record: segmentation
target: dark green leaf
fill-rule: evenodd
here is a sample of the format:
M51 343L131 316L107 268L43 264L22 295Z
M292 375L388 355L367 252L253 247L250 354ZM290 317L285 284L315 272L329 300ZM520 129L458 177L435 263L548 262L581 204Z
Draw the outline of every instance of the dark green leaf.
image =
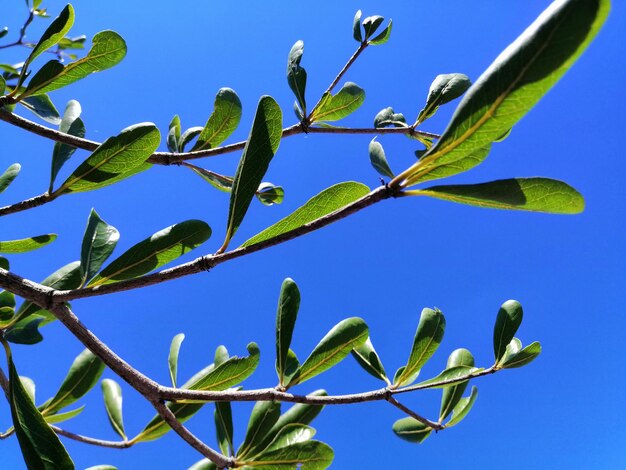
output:
M49 62L31 78L24 92L20 95L20 99L30 95L46 93L66 86L84 78L90 74L108 69L119 63L126 55L126 44L123 38L113 31L103 31L96 34L92 41L92 46L87 56L65 66L55 61Z
M25 318L19 321L12 326L5 332L4 336L7 341L17 344L24 344L29 345L36 344L42 341L43 338L38 329L44 321L44 318L39 316L30 316L29 318Z
M227 228L224 244L218 252L224 251L239 227L258 188L280 143L282 135L282 112L274 99L268 96L263 96L259 102L251 131L238 166L234 179L230 200Z
M280 186L276 186L271 183L267 182L263 182L259 187L255 195L260 202L265 205L269 206L282 203L284 199L284 189Z
M256 403L251 413L244 441L237 451L236 455L238 460L244 460L248 457L256 455L261 449L257 447L263 440L266 435L275 424L280 416L281 406L280 402L265 402L261 401Z
M0 256L0 268L8 271L10 268L10 264L7 258Z
M52 242L57 238L57 234L47 234L23 239L6 241L0 241L0 253L14 254L32 251L40 248Z
M435 186L410 192L416 195L422 195L464 204L487 208L530 211L560 214L576 214L582 212L585 204L582 195L576 190L564 182L547 178L534 177L532 178L518 178L498 180L486 183L462 185L449 185Z
M28 71L29 66L35 58L58 43L67 33L71 28L74 22L74 10L71 4L67 4L63 9L57 18L55 18L44 32L22 67L22 73L16 89L20 87Z
M326 189L312 198L291 214L258 234L245 242L241 247L250 246L265 241L291 231L342 208L363 197L369 193L369 188L361 183L353 182L343 182Z
M270 451L296 444L296 443L308 441L314 436L316 432L314 428L305 425L297 424L291 424L282 428L265 450L264 448L262 453L266 453Z
M410 417L406 417L398 420L394 423L392 428L394 433L403 440L413 443L421 443L432 433L432 428Z
M219 448L223 455L232 455L234 451L233 442L233 426L231 404L230 402L215 402L215 407L214 418L216 427L216 431Z
M101 359L96 356L86 348L74 361L68 373L56 394L42 411L43 416L50 415L74 403L85 395L98 381L104 370L104 364Z
M513 338L511 342L507 346L504 354L500 360L500 362L504 362L514 355L518 353L522 349L522 345L521 341L517 338Z
M362 23L365 34L365 40L367 41L376 31L380 25L384 21L384 17L377 15L371 16L364 19Z
M305 93L307 77L306 71L300 64L303 53L304 47L303 41L299 40L293 46L290 51L288 56L287 73L287 78L288 84L295 96L299 105L302 114L306 114L306 106Z
M171 226L164 229L130 248L118 258L113 261L89 283L89 286L101 285L128 279L139 277L168 263L204 243L211 236L211 229L205 222L197 220L189 220Z
M283 283L281 289L277 312L276 323L276 369L278 376L280 385L285 385L285 372L287 369L287 359L301 299L299 290L295 282L291 278L286 278Z
M423 308L415 336L411 353L403 372L394 381L395 386L404 386L414 382L423 366L430 358L438 348L443 338L446 322L443 313L437 309L433 310L428 308Z
M89 281L99 270L112 253L119 239L119 231L114 227L108 224L100 218L96 211L92 209L89 217L87 226L83 238L81 250L81 269L83 273L83 283Z
M334 455L332 448L321 442L313 440L300 442L287 447L284 447L262 453L254 457L250 462L246 461L242 462L242 470L289 470L294 469L305 470L322 470L327 468L331 465Z
M6 26L1 29L0 30L0 38L1 38L5 37L8 33L9 29Z
M195 151L218 147L223 142L233 133L239 124L241 118L242 110L241 102L235 91L229 88L222 88L217 93L214 104L214 110L199 135L197 141L191 151Z
M293 350L289 349L287 355L285 364L285 368L283 372L283 383L288 383L297 372L300 366L300 363L297 356Z
M380 34L373 38L369 41L369 44L374 45L380 45L385 43L389 40L392 29L392 21L391 19L386 27Z
M411 175L428 167L451 163L463 158L499 138L527 113L573 64L599 31L607 16L610 8L610 0L565 0L552 3L544 13L496 59L469 90L457 108L448 126L439 140L419 162L398 177L406 185L411 185Z
M160 142L160 134L157 128L152 123L142 123L124 129L119 135L109 138L92 153L53 194L59 195L74 192L81 192L95 190L115 183L146 169L151 166L145 162L157 148Z
M60 131L77 137L84 138L86 131L85 126L80 116L82 110L78 101L70 100L67 104L59 128ZM50 181L49 192L52 192L54 182L58 173L62 167L77 149L74 147L57 141L54 146L52 157L51 176Z
M4 308L5 307L13 309L16 305L15 296L14 294L8 291L0 291L0 308Z
M64 422L77 416L83 412L85 405L81 406L81 407L68 411L60 413L50 414L44 416L45 421L49 424L54 424Z
M468 382L467 381L456 385L444 388L442 396L439 418L440 422L447 418L459 402L460 401L467 386ZM446 368L449 369L459 366L472 367L475 365L474 358L469 350L463 348L459 348L452 352L448 359Z
M0 193L4 192L8 187L15 179L19 173L21 169L21 165L19 163L15 163L10 165L0 177Z
M541 352L541 346L539 342L534 342L529 345L525 347L520 351L506 358L506 360L501 362L499 365L500 368L516 368L524 366L528 364L534 360Z
M190 468L189 466L188 470L217 470L217 466L214 463L207 459L203 459L193 464Z
M494 328L493 340L495 360L497 364L504 355L508 345L513 339L523 319L523 310L521 304L514 300L509 300L502 304L498 312Z
M173 387L177 387L177 380L178 360L181 344L185 337L184 333L181 333L174 336L171 343L168 358L168 365L171 382Z
M406 120L403 114L399 113L394 113L393 108L389 107L383 109L375 116L374 123L374 127L378 128L382 128L391 126L396 127L407 127Z
M355 359L361 366L366 371L376 378L383 380L388 384L390 384L384 368L380 359L374 348L370 338L368 337L366 341L361 345L352 350L352 354Z
M363 319L356 317L343 320L332 328L318 344L311 353L288 384L288 386L293 386L304 382L336 365L348 355L349 355L352 349L364 343L367 339L369 334L368 328Z
M28 468L33 469L74 469L74 465L70 457L57 436L44 419L29 396L21 382L9 352L7 350L7 357L9 372L9 389L8 398L11 410L12 420L24 459Z
M361 43L363 40L361 30L361 18L362 14L361 10L358 10L355 15L353 22L353 37L357 42Z
M462 398L455 407L452 413L452 418L446 423L446 427L451 427L459 423L469 412L473 406L477 397L477 387L473 386L469 397Z
M425 106L419 113L417 121L417 125L427 119L434 115L437 110L440 106L449 102L461 96L471 85L471 81L467 75L459 73L453 73L451 74L444 74L438 75L432 83L430 87Z
M181 125L179 116L175 115L170 122L168 130L167 141L167 147L170 152L180 152L179 144L181 135Z
M106 412L110 423L113 429L122 439L126 440L127 438L124 428L122 409L122 393L120 385L112 379L104 379L101 383L101 385Z
M98 465L87 468L84 470L118 470L118 468L114 466L105 464L103 465Z
M47 122L56 125L60 124L61 118L56 108L50 99L45 93L37 96L30 96L22 99L19 103L32 112Z
M346 82L340 90L334 95L328 92L324 93L318 104L312 112L310 118L311 122L327 122L340 120L351 114L361 106L365 99L365 91L353 82Z
M180 152L184 152L187 145L195 138L201 134L203 127L196 126L188 129L183 133L180 139L179 150Z
M369 145L369 153L370 161L375 170L380 174L388 177L393 178L394 174L388 164L384 150L381 144L374 138Z

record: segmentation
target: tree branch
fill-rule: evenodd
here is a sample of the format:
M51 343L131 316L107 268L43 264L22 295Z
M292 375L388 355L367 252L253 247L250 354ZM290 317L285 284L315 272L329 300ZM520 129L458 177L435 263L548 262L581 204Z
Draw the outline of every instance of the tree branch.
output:
M436 431L443 430L445 426L435 422L429 420L416 413L395 399L393 396L389 395L386 399L389 403L401 410L408 415L413 418L425 425Z
M3 216L19 212L41 206L54 200L58 196L45 193L31 198L8 206L0 207L0 216Z

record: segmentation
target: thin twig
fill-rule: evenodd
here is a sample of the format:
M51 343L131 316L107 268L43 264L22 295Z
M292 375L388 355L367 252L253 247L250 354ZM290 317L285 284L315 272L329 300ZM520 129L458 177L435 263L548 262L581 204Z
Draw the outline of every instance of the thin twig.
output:
M224 262L250 254L285 242L312 232L350 215L385 199L401 196L401 194L386 186L381 186L363 197L339 210L333 212L314 221L265 241L252 245L238 248L224 253L204 256L190 262L155 273L133 279L92 287L63 291L56 291L51 294L53 302L57 303L82 298L97 296L149 286L208 270ZM0 286L8 290L12 288L3 278L6 272L0 269Z
M369 44L366 40L360 44L360 45L331 83L327 89L325 93L331 93L334 88L348 70L356 60L362 52L366 49Z
M401 410L411 417L434 430L437 431L444 429L444 426L440 424L427 419L416 413L398 401L391 395L386 398L389 403Z
M124 449L131 447L134 443L127 441L115 441L103 440L77 434L71 432L53 425L49 426L58 434L73 440L83 443L96 446L109 448Z
M0 216L4 216L10 214L16 213L37 207L38 207L53 201L58 196L48 193L43 194L39 195L8 206L0 207Z

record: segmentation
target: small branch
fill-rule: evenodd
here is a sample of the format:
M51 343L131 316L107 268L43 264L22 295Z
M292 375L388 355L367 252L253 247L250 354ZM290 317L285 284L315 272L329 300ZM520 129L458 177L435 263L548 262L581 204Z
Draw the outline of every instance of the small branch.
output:
M41 206L48 203L53 201L58 196L48 193L42 194L11 205L0 207L0 216L4 216L10 214L17 213L26 210Z
M438 423L429 420L416 413L395 399L393 396L389 395L386 399L389 403L401 410L408 415L413 418L425 425L436 431L442 430L446 427Z
M353 64L360 55L367 47L370 44L366 41L360 44L360 45L341 70L335 78L331 83L327 89L325 93L331 93L334 88L348 70Z
M203 455L214 463L220 468L231 467L234 462L229 458L212 449L200 440L193 434L181 423L178 420L172 411L160 400L153 401L153 405L159 414L170 427L184 440Z
M103 440L77 434L71 432L58 427L53 425L49 426L58 434L73 440L83 443L96 446L109 448L124 449L131 447L134 443L127 441L115 441Z
M245 247L240 247L224 253L204 256L190 262L155 273L133 279L99 286L63 291L56 291L51 295L55 303L66 302L70 300L114 293L153 285L205 271L227 261L245 256L258 251L274 246L310 233L390 197L398 197L402 194L387 186L381 186L360 199L345 207L300 227L260 243ZM4 287L3 273L0 269L0 287Z

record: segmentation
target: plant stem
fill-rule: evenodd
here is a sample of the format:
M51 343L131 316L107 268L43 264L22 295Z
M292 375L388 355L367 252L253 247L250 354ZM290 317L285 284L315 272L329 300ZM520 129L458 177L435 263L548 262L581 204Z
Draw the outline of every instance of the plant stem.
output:
M436 431L444 429L444 426L438 423L429 420L416 413L398 401L392 396L388 396L386 400L391 404L404 412L408 415L425 425Z
M39 195L8 206L0 207L0 217L10 214L16 213L37 207L41 206L50 202L51 202L59 196L48 193L43 194Z

